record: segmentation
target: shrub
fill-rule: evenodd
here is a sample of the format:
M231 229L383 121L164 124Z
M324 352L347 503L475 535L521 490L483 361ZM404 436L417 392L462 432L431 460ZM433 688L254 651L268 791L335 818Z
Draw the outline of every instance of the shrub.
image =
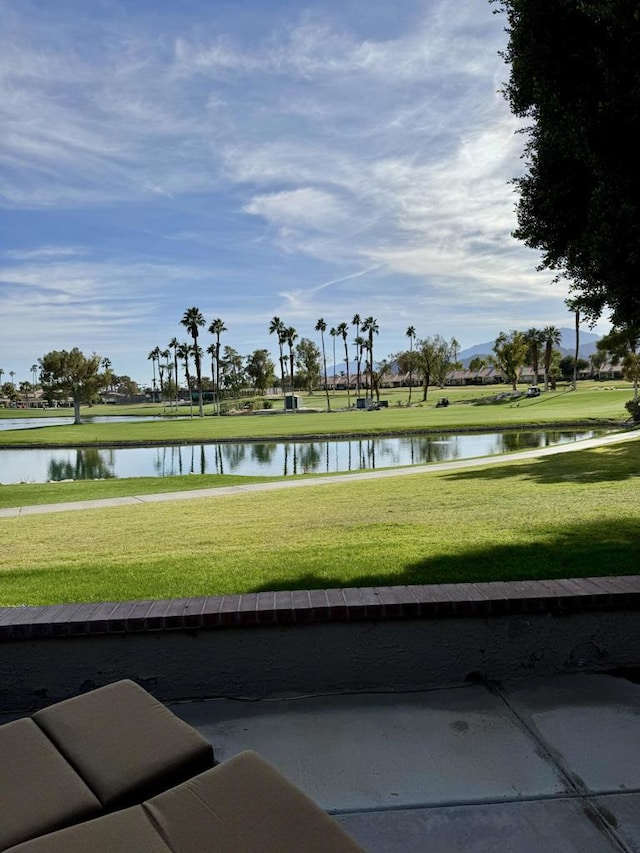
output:
M628 401L625 405L626 410L628 411L634 423L640 423L640 399L634 399Z

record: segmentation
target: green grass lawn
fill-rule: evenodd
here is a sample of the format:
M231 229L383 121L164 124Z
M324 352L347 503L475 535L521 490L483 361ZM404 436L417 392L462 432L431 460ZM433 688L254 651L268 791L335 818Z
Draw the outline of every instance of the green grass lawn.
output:
M636 573L640 562L639 441L597 449L577 451L524 462L515 461L456 472L428 473L395 478L226 497L0 520L0 604L7 605L173 597L277 589L578 576Z
M290 414L252 414L216 418L118 423L47 426L44 418L42 428L0 431L0 445L11 446L101 444L188 442L322 435L375 434L437 430L471 429L566 423L621 422L628 418L623 404L632 396L631 386L614 387L584 382L574 393L563 389L537 398L482 404L491 394L506 390L502 387L487 389L448 389L444 392L431 390L429 403L410 407L396 405L406 399L407 391L385 393L382 397L389 400L390 409L378 411L327 411ZM435 401L445 392L453 404L447 408L435 409ZM83 414L103 413L102 408L114 415L114 407L94 407ZM320 402L313 398L306 403Z
M280 477L260 477L229 475L189 475L184 476L162 477L149 477L95 480L78 480L70 482L27 483L0 485L0 508L71 502L106 498L174 492L242 485L257 482L267 482L280 479Z

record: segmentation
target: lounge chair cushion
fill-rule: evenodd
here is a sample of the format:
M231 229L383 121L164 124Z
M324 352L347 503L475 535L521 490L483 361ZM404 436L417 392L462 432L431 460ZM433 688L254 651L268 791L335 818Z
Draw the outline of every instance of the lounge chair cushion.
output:
M17 845L5 853L170 853L170 849L153 826L142 806L136 806L117 812Z
M0 802L2 806L0 814L0 851L27 839L100 814L102 809L99 801L76 772L59 753L39 727L30 719L21 719L0 726Z
M245 752L143 804L175 853L314 853L362 853L361 849L336 822L255 753Z
M213 763L213 750L208 741L133 681L123 680L58 703L35 713L33 719L82 777L107 809L134 804L211 767Z

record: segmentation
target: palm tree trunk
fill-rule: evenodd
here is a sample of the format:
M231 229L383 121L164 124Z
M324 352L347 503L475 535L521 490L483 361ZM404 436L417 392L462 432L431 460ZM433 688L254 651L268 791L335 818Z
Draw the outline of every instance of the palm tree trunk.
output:
M330 400L327 377L327 368L324 335L322 331L321 332L322 354L323 358L324 378L325 387L325 391L327 402L328 412L331 412L331 407Z
M291 345L289 358L290 364L290 374L291 396L291 410L294 415L296 412L296 408L294 396L295 396L294 375L294 355L293 348Z
M573 390L577 389L578 368L579 346L579 336L580 316L580 312L578 306L575 309L575 349L574 369L573 384Z
M345 354L346 369L347 383L347 393L348 409L350 409L350 382L349 363L349 359L347 337L344 338Z
M217 415L221 416L220 395L220 333L218 333L216 339L216 374L215 385L216 395Z

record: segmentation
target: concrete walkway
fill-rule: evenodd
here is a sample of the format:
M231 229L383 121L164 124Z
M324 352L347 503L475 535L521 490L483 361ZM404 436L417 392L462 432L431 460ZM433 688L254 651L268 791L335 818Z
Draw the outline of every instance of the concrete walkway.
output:
M407 467L309 478L297 480L286 480L246 485L153 494L5 508L0 509L0 518L49 513L108 508L112 507L209 498L221 498L231 495L275 490L313 487L341 483L420 474L425 473L487 466L506 461L520 461L579 450L583 450L640 438L640 430L634 430L552 447L502 455Z
M172 705L172 710L203 733L212 742L217 760L222 761L245 749L255 749L338 820L369 853L540 853L606 853L640 851L640 686L631 679L600 674L580 674L491 685L477 684L406 694L366 694L251 701L224 699Z

